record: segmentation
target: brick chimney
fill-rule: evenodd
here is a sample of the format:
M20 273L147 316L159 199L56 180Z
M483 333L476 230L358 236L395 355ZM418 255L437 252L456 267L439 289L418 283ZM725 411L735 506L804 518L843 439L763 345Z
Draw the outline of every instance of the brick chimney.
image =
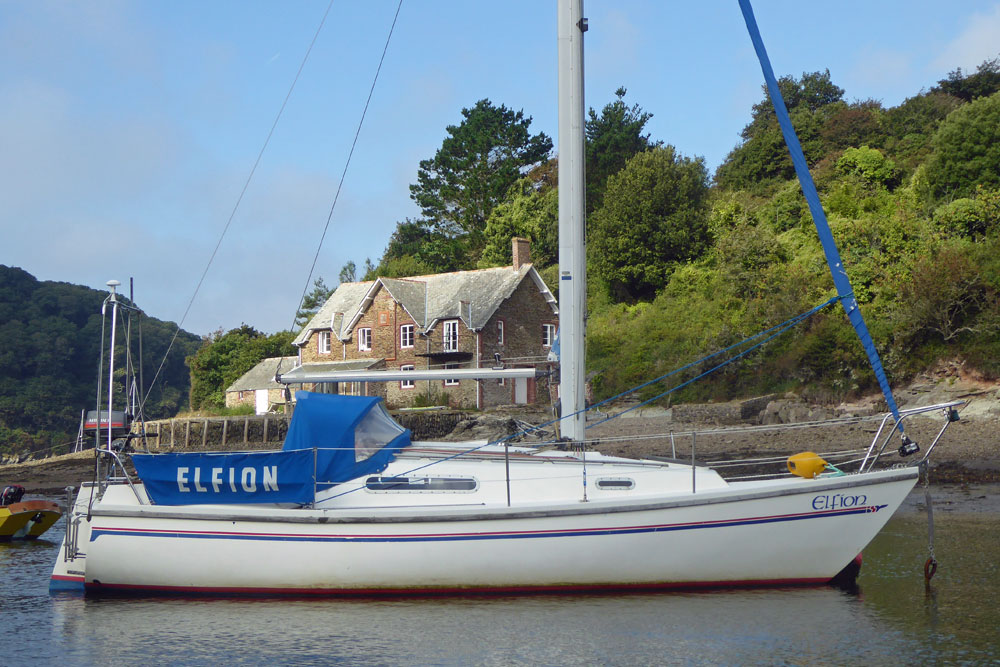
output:
M530 240L525 238L517 237L512 237L512 247L513 269L518 270L524 265L531 263L530 248Z

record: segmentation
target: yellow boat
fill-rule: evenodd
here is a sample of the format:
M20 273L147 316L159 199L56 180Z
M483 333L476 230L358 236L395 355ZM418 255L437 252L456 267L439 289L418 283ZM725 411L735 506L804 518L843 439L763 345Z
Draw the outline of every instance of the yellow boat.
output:
M35 539L41 535L54 524L61 517L61 510L56 502L41 500L30 500L0 505L0 541L9 541L15 539Z

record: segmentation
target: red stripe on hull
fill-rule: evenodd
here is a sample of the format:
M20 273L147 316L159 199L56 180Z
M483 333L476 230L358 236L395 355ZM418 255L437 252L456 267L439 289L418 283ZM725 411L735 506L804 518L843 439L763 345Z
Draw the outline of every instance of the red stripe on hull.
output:
M419 597L528 594L539 593L575 593L630 592L676 590L745 588L824 585L830 582L830 578L794 578L782 579L687 582L672 582L641 584L553 585L494 587L409 588L343 589L262 588L246 587L149 586L128 584L105 584L89 582L85 586L88 593L132 594L247 596L272 597Z

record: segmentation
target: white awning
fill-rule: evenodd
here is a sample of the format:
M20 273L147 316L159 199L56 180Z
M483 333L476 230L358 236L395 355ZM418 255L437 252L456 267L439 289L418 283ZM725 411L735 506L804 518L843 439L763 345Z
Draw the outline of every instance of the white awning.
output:
M547 371L531 368L507 368L503 369L481 368L467 368L420 370L358 370L354 371L336 370L323 370L307 369L304 365L279 374L275 377L276 381L283 384L352 382L386 382L428 380L441 380L531 378L547 375Z

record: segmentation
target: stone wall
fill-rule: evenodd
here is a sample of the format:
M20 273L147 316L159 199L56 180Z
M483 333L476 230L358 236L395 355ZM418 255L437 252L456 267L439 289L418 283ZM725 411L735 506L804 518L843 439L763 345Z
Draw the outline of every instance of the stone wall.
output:
M232 451L274 449L280 448L288 431L291 416L270 414L226 417L194 418L182 418L159 420L146 423L147 433L150 449L156 452L179 451ZM434 440L443 438L453 431L457 424L468 417L467 413L450 410L429 410L425 411L403 411L392 415L404 428L410 429L414 440Z
M535 366L537 361L546 358L550 349L542 346L542 325L546 323L558 326L558 318L530 278L525 278L508 299L504 301L481 331L481 366L492 367L495 352L503 359L511 360L508 366ZM515 381L481 380L482 402L483 407L514 404L515 400ZM549 383L547 379L528 379L527 394L528 403L549 403ZM503 322L503 343L499 342L499 322Z
M227 417L193 418L182 418L159 420L146 423L147 437L151 449L155 451L199 451L210 450L233 451L280 448L287 433L290 416L270 414Z

